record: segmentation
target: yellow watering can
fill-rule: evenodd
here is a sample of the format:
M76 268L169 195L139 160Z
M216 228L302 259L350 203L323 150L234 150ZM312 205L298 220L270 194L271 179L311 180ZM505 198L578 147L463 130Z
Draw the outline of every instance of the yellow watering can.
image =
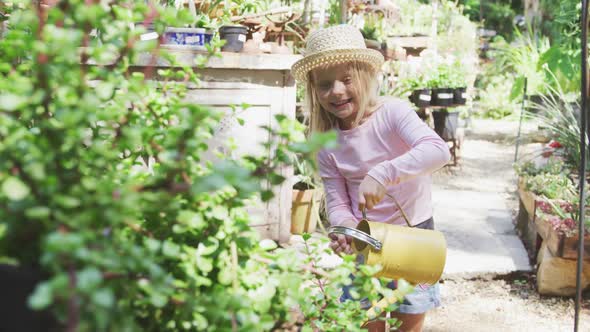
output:
M359 262L370 265L381 265L383 269L374 276L395 279L404 279L411 283L416 284L420 283L433 284L439 280L443 272L446 259L446 241L443 234L439 231L416 228L411 227L407 217L393 196L387 195L394 200L409 227L395 225L379 222L372 222L367 220L365 212L363 210L363 220L354 228L339 226L331 226L328 231L330 233L347 235L353 238L353 248L357 253Z

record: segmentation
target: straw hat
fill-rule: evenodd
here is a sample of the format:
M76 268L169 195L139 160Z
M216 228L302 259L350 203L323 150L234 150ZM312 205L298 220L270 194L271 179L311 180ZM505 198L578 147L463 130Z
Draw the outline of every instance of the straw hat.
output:
M296 62L292 67L292 72L296 80L303 82L307 80L309 71L321 66L339 64L354 61L367 63L377 71L380 69L384 61L383 55L378 51L371 49L367 49L362 35L358 29L349 25L339 25L317 30L310 34L307 41L304 57Z

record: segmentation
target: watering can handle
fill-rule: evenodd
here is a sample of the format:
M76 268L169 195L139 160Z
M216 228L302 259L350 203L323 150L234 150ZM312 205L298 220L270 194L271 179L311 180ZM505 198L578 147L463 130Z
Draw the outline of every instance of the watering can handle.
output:
M374 249L378 251L382 249L382 243L378 240L362 231L356 230L358 229L342 226L331 226L328 230L328 234L341 234L352 237L358 240L362 241L371 245Z

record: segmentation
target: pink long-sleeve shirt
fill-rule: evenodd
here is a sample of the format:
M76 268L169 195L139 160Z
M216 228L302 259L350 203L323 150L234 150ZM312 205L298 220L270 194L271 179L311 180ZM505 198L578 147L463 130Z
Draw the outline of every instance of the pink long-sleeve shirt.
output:
M357 127L347 130L337 129L339 147L332 149L323 149L318 154L319 173L323 181L327 199L328 218L332 225L339 225L348 220L360 221L363 215L358 209L358 187L367 174L385 186L389 194L395 197L410 220L411 225L418 224L432 217L431 184L431 173L445 165L450 159L450 153L447 144L430 128L422 121L406 102L396 99L387 99L368 119ZM393 200L386 196L372 209L367 211L368 220L404 225L405 222Z

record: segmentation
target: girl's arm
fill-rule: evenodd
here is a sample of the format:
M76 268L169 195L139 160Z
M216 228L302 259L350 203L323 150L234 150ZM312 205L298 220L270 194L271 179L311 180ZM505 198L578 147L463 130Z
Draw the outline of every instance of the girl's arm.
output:
M345 179L338 170L332 159L330 158L329 154L322 150L318 155L319 172L323 182L326 196L326 202L328 217L331 225L338 226L342 226L355 227L358 222L352 211L351 204Z
M448 145L424 122L417 116L416 112L412 110L408 104L402 101L398 102L389 103L387 112L383 112L384 116L382 125L389 131L397 134L405 144L410 147L409 151L393 159L382 162L369 171L368 175L383 185L396 184L410 179L417 176L431 173L448 163L451 157Z

